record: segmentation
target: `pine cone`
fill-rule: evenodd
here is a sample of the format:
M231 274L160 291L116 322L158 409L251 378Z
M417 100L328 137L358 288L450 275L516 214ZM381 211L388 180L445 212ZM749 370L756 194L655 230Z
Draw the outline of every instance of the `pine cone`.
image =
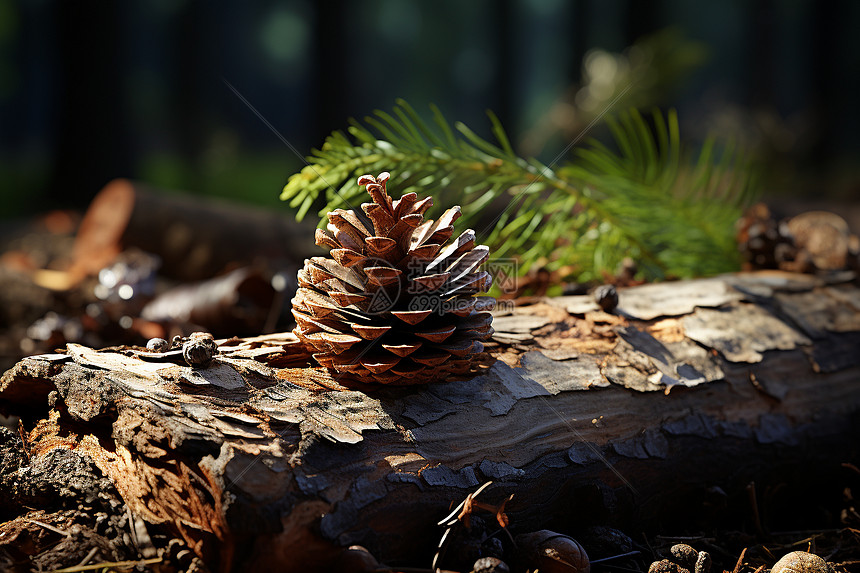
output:
M459 206L449 209L435 222L422 216L433 203L430 197L419 200L415 193L407 193L395 202L386 194L388 172L375 177L364 175L357 182L365 186L373 202L361 204L370 224L352 210L337 209L329 213L327 230L316 230L316 244L331 247L330 256L309 258L298 274L299 289L291 304L297 325L294 332L313 352L313 357L324 366L362 382L406 385L441 379L446 374L467 372L473 356L483 351L481 342L492 334L490 309L496 304L494 298L474 295L487 291L492 281L488 272L479 269L490 253L486 245L475 246L475 232L469 228L450 243L454 222L461 215Z
M765 269L776 269L791 270L799 272L808 272L802 261L796 261L798 252L794 242L794 238L787 226L774 218L766 205L762 203L757 203L750 207L737 224L737 232L736 237L739 249L745 259L744 270Z
M820 211L805 212L787 220L777 221L764 204L759 203L751 207L737 223L737 238L739 249L746 259L745 269L780 269L785 271L807 273L821 271L860 270L860 239L851 233L846 221L835 213Z

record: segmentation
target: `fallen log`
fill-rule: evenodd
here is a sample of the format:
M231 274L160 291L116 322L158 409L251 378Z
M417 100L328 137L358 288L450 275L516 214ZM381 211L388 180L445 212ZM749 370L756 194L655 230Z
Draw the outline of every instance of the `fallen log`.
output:
M76 564L88 555L96 562L145 558L184 570L240 571L270 568L286 571L330 570L340 547L361 543L383 562L429 565L442 529L435 524L458 502L486 481L495 482L481 495L497 503L514 493L505 509L514 533L549 527L568 529L596 524L642 524L676 510L693 521L706 515L715 495L730 505L751 481L779 472L810 473L855 457L860 389L860 288L844 281L770 271L624 288L615 314L605 313L587 296L552 298L496 316L487 356L470 377L410 388L357 387L309 365L294 336L286 334L220 341L220 353L209 368L195 369L170 356L159 358L129 347L99 351L72 344L64 352L23 359L0 380L0 412L21 421L19 430L0 432L0 558L12 568ZM53 548L59 538L73 545L62 559Z
M319 253L312 240L313 234L312 226L297 223L284 215L229 202L201 201L199 197L160 191L144 184L117 178L107 184L94 198L83 217L74 245L72 266L69 271L73 277L94 274L111 262L126 248L135 247L160 257L163 275L185 281L198 281L208 279L223 271L226 267L252 264L262 259L268 262L300 264L303 258Z

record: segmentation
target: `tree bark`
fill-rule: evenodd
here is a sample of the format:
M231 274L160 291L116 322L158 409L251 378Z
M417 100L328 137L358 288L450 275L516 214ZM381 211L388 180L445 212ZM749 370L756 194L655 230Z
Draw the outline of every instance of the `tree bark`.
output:
M0 408L22 420L21 432L0 434L0 484L7 501L0 505L0 559L22 559L6 539L27 534L36 555L52 540L40 524L81 523L95 541L77 541L78 548L100 547L99 558L185 560L201 570L328 570L340 547L360 543L385 562L428 563L442 531L436 524L458 502L487 480L495 483L481 495L495 503L514 493L506 508L513 532L597 524L641 524L672 511L700 515L715 490L731 496L762 474L783 471L818 471L823 465L851 461L848 445L855 445L860 407L860 287L805 275L761 272L622 289L616 313L604 313L587 297L555 297L496 316L494 341L471 377L414 388L359 387L306 364L307 357L291 334L221 341L219 355L209 368L193 369L169 353L157 360L134 349L95 350L71 344L64 353L26 358L5 374L0 383ZM80 483L61 495L56 472L75 466ZM41 496L26 492L30 479L48 479ZM77 510L75 503L103 517L100 526ZM104 496L81 502L97 481Z

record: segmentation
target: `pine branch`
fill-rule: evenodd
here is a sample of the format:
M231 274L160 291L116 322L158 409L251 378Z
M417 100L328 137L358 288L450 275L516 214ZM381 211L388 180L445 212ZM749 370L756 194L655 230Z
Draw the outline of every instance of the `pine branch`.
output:
M299 220L324 197L320 217L333 208L355 208L365 199L354 178L365 173L392 172L392 188L436 196L438 208L460 203L463 212L462 227L473 227L494 250L494 257L518 257L523 272L536 263L554 268L572 264L578 281L600 279L603 272L613 273L626 256L636 260L645 279L707 275L732 270L739 265L733 237L733 224L750 199L752 187L750 163L727 146L717 158L715 142L707 141L693 164L680 140L676 113L652 113L651 124L634 109L608 121L618 152L594 140L576 150L570 162L556 171L534 159L517 157L498 119L489 113L495 144L481 138L460 122L451 126L436 107L431 105L432 121L427 122L403 100L398 100L392 114L380 111L360 122L351 119L348 134L336 131L308 159L309 165L290 178L281 196L296 209Z

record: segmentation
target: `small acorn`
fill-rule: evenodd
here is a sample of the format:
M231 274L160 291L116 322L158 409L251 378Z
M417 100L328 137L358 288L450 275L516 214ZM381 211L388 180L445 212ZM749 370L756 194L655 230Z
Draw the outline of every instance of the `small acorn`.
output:
M614 311L618 304L619 300L618 294L615 286L610 284L606 284L598 287L593 291L592 295L595 301L602 308L604 312L610 313Z
M648 573L690 573L690 570L678 564L667 559L653 562L648 569Z
M649 569L649 573L710 573L711 563L711 558L708 552L704 551L698 551L689 545L685 544L675 544L670 549L670 555L674 561L664 560L653 562Z
M365 548L359 545L353 545L342 551L333 565L333 571L340 573L368 573L378 569L380 565L374 556Z
M170 345L165 339L156 337L149 340L146 345L147 350L154 352L163 352L167 351L170 347Z
M711 558L709 553L705 551L700 551L694 568L694 573L710 573L711 565Z
M796 551L787 554L777 561L771 570L771 573L833 573L833 568L822 558L814 554L803 551Z
M546 573L590 573L590 561L583 547L575 540L568 536L548 530L541 530L533 533L518 535L515 539L516 544L520 549L521 557L527 569L536 570Z
M694 568L700 553L688 544L675 544L670 549L670 554L675 561L682 566L690 570Z
M475 562L472 569L472 573L509 573L510 569L506 563L500 559L495 557L482 557Z
M218 348L213 336L208 333L196 332L191 334L189 339L182 345L183 357L190 367L203 367L207 366L218 352Z

